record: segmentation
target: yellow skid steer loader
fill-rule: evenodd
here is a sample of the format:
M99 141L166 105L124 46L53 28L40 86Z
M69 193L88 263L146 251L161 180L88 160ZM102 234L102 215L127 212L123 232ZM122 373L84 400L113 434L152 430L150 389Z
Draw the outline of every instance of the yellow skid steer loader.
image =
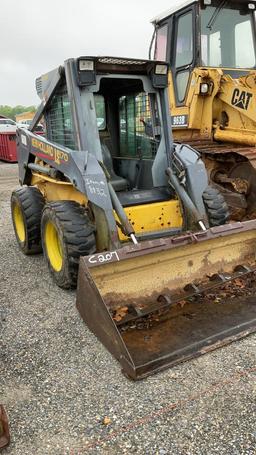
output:
M67 60L64 65L37 79L36 86L42 103L29 130L18 129L19 171L21 188L13 192L11 202L14 229L20 249L27 255L43 251L51 273L56 283L63 288L75 287L78 279L77 307L86 324L120 362L125 373L133 379L137 379L245 336L255 330L255 275L256 219L229 223L228 206L219 190L210 183L206 167L198 152L189 145L172 142L168 97L168 66L165 62L90 56ZM38 137L32 132L43 116L46 128L46 138Z

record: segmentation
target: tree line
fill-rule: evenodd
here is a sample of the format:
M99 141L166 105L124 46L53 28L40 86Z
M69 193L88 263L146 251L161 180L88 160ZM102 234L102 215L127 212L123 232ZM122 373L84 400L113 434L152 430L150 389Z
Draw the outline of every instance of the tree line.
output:
M24 112L32 112L36 111L37 107L35 106L26 106L18 105L14 107L13 107L6 105L0 105L0 115L2 115L8 118L15 120L15 116Z

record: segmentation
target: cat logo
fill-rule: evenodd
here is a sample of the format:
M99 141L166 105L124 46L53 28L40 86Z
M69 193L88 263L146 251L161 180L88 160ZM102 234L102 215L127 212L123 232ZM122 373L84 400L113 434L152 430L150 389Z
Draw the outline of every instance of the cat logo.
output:
M233 93L232 97L231 104L241 109L247 110L251 99L253 95L254 94L245 91L241 91L237 88L236 88Z

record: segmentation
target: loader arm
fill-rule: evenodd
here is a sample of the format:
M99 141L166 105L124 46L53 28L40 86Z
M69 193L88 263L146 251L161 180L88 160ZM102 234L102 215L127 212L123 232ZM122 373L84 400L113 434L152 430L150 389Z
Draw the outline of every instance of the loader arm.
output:
M55 144L43 138L39 138L28 130L20 129L17 131L19 147L19 179L21 184L31 185L33 173L37 173L51 177L58 178L58 172L65 176L72 184L92 205L92 207L97 207L104 212L110 235L109 248L117 247L119 243L116 223L113 212L113 208L108 189L108 183L102 167L94 156L87 151L79 151L71 150L63 146ZM42 164L37 164L38 160Z
M238 143L238 144L255 146L256 142L255 125L256 127L256 85L255 83L256 73L252 72L245 76L242 76L238 79L234 79L230 76L225 74L222 69L206 68L195 68L192 74L187 97L186 105L181 107L175 106L174 93L172 89L173 80L170 74L170 90L172 125L174 129L173 133L175 139L190 138L194 136L203 139ZM183 125L173 124L180 118L186 118L187 124ZM201 93L201 86L209 87L208 92L204 94ZM191 134L187 135L190 130Z

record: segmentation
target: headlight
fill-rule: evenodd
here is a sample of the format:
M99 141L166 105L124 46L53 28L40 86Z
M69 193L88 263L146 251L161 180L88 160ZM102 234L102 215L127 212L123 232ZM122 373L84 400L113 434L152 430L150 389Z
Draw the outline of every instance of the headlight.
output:
M79 70L82 71L93 71L94 69L94 61L86 60L81 59L80 61L79 59Z
M200 94L207 94L209 92L210 88L210 86L206 83L201 83L200 86Z
M255 4L253 3L248 3L248 8L251 10L255 10Z
M166 75L168 71L168 65L161 64L157 64L155 67L155 74L158 75Z

